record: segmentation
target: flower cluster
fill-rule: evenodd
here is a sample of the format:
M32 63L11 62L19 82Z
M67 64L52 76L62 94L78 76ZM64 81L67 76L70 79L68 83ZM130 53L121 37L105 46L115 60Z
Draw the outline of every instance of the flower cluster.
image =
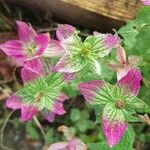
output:
M63 106L63 102L69 98L64 92L63 89L66 84L68 84L67 80L73 80L77 78L76 73L78 75L86 69L94 76L101 76L101 68L100 61L110 54L113 49L116 49L116 57L118 61L117 63L109 63L109 67L115 70L117 74L117 84L112 85L103 80L97 80L85 82L80 81L79 86L79 90L86 100L93 105L103 107L102 125L103 125L104 132L108 145L111 147L115 146L120 140L128 127L128 122L130 122L130 118L135 118L132 115L136 113L136 108L143 108L147 105L143 101L136 97L139 90L142 76L138 67L138 59L133 56L126 57L126 53L121 44L121 40L117 34L114 35L110 34L104 34L96 32L89 36L83 41L78 30L74 27L70 25L59 25L56 31L57 40L51 39L49 34L37 34L32 27L32 26L17 20L19 39L15 40L11 40L1 45L0 48L10 57L15 61L17 65L22 66L21 75L24 85L24 87L8 98L6 102L6 106L14 110L19 109L21 110L21 120L26 121L30 120L40 111L46 119L50 122L54 121L56 115L62 115L66 112ZM76 149L82 149L77 147L81 144L84 150L86 146L78 139L72 137L67 139L69 141L52 145L49 149L71 149L72 145ZM54 57L55 63L50 68L47 60L51 61Z

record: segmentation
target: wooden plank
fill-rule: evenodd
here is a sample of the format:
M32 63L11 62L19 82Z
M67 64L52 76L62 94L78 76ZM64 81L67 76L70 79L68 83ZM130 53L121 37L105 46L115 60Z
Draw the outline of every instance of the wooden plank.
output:
M105 16L122 21L128 21L128 20L133 18L135 15L137 11L141 5L141 2L136 0L59 0L72 5L73 5L78 7L89 11L97 14Z
M89 28L103 32L111 32L113 28L117 29L121 27L124 23L124 22L129 20L129 19L133 18L139 8L141 3L139 1L135 0L27 0L6 0L6 2L13 4L18 3L16 4L20 3L22 5L32 8L36 8L41 10L47 14L50 14L50 16L58 20L58 22L63 23L68 23L86 28Z

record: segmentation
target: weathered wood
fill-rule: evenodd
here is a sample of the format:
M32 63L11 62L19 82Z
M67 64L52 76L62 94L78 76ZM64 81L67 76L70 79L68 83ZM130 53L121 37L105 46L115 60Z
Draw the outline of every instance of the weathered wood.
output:
M47 13L52 14L53 17L60 21L66 22L75 25L77 25L91 28L95 30L99 30L103 32L110 31L114 28L117 29L124 24L124 22L130 20L128 19L134 18L135 15L140 6L140 2L136 0L6 0L6 2L10 2L14 4L14 2L16 2L31 7L35 7Z
M73 5L78 7L100 15L106 16L110 18L116 19L122 21L126 21L133 18L135 15L140 6L141 2L137 0L59 0L72 5Z

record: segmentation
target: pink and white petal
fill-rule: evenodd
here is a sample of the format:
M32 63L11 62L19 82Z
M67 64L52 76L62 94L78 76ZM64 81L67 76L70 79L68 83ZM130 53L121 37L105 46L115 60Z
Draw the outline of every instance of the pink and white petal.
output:
M59 101L63 102L68 99L69 99L69 97L63 93L58 94L60 95L55 99L55 101Z
M68 146L69 150L87 150L87 146L79 139L71 138L73 139L69 140L69 142Z
M32 119L34 115L35 116L36 115L38 111L37 107L30 105L22 105L21 110L21 121L28 121Z
M27 67L28 67L38 72L38 74L42 76L43 74L44 76L44 67L42 61L41 62L40 58L36 58L32 59L28 61L26 61L24 66Z
M52 112L53 112L59 115L62 115L66 113L63 106L63 102L59 101L56 101L53 107Z
M83 62L83 60L76 58L71 58L71 56L67 55L63 55L62 57L58 62L54 68L53 71L58 72L72 73L80 71L86 64L87 63Z
M48 111L43 114L43 115L46 120L52 123L55 119L55 115L56 116L54 112Z
M127 128L127 123L125 122L114 120L110 120L105 116L103 114L103 117L102 122L105 136L108 144L111 148L115 146L121 139Z
M59 143L55 143L51 145L50 146L48 149L49 150L67 150L68 142L57 142Z
M72 26L68 24L61 24L63 25L59 25L56 31L56 35L58 40L61 41L69 37L76 31L75 27Z
M142 77L140 70L136 69L130 69L127 74L127 75L120 79L117 83L117 85L121 87L122 88L124 93L127 94L131 94L129 95L135 96L137 95L140 88L140 85Z
M69 97L64 94L65 93L60 93L59 95L55 100L55 101L52 111L53 112L56 114L61 115L63 115L65 112L63 105L63 102L69 98Z
M25 83L35 80L40 77L40 74L36 71L31 68L27 67L23 67L21 71L21 75L22 77L23 83Z
M64 81L69 82L75 79L77 75L77 73L63 73L63 77Z
M107 33L104 39L104 42L107 46L109 48L113 48L117 47L120 42L120 38L116 35L108 34Z
M120 46L116 49L116 53L118 61L122 64L126 64L127 62L126 57L126 53L124 49L122 49L124 48Z
M35 40L34 39L37 35L35 31L34 30L31 25L26 24L26 23L21 21L17 21L18 30L19 38L19 39L25 43L31 43Z
M94 33L93 31L94 36L98 38L99 38L100 42L101 40L102 42L107 48L111 49L117 47L120 42L120 38L116 35L108 34L103 34L95 31Z
M128 72L131 68L128 66L124 67L121 67L117 69L117 81L122 80L120 79L127 75Z
M87 82L83 83L85 82L81 83L80 82L79 89L81 93L85 99L86 100L91 103L92 102L94 101L95 93L98 89L100 89L104 86L105 82L101 80L96 80Z
M5 43L0 45L0 49L1 49L9 56L17 60L18 59L21 61L19 62L23 62L26 58L25 54L24 53L23 43L21 41L17 40L11 40Z
M39 58L36 58L29 61L26 61L24 66L21 71L21 73L22 79L24 83L29 82L33 80L35 80L40 77L44 75L44 70L43 65Z
M65 52L64 48L63 48L59 42L60 41L54 40L50 40L48 47L46 48L43 54L45 57L52 57L57 56L58 57L62 56Z
M21 98L15 94L11 95L6 101L6 105L8 108L15 109L20 109L22 105Z
M37 36L34 38L35 43L37 46L37 50L36 55L42 55L47 47L48 47L50 40L50 35L48 34L41 34Z

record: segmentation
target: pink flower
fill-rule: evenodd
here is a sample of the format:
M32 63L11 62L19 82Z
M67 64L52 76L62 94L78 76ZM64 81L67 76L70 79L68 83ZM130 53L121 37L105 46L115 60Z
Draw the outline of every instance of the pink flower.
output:
M97 106L102 105L104 106L103 112L102 123L104 131L105 136L108 144L110 147L114 147L121 139L128 125L125 115L125 114L129 115L133 115L129 113L125 106L131 107L133 110L138 107L145 107L146 105L144 102L136 97L140 87L141 78L141 74L139 70L137 69L130 69L126 75L113 86L106 82L102 80L98 80L86 82L87 83L82 83L79 85L79 89L85 99L92 104Z
M51 145L48 149L49 150L87 150L87 147L81 140L73 138L74 139L71 139L67 142L59 142Z
M49 150L87 150L87 146L79 139L74 137L74 136L68 127L64 126L60 126L58 129L58 131L59 131L63 132L67 140L66 142L58 142L51 145L50 146L48 149Z
M150 3L150 0L140 0L142 1L144 5L148 5L149 7Z
M38 35L34 30L30 24L29 25L23 22L19 21L17 21L18 31L19 39L15 40L11 40L1 45L0 44L0 49L2 49L6 54L12 58L20 65L24 65L24 62L31 59L38 57L42 56L40 55L45 55L49 57L54 56L52 55L57 55L59 50L59 56L60 54L60 53L64 53L64 52L58 41L54 40L50 40L50 36L47 34L40 34Z
M138 66L140 59L137 57L132 55L127 58L126 55L126 53L124 49L122 48L124 47L118 46L116 50L116 53L117 57L116 55L118 62L116 63L112 63L108 64L108 66L117 72L117 79L118 81L127 74L130 69L132 68L136 68Z
M101 34L97 32L94 32L94 35L88 36L83 42L82 39L79 35L79 31L76 30L73 26L67 25L62 25L60 26L59 26L56 32L57 33L57 37L59 40L62 47L64 48L65 52L56 65L55 68L58 72L67 73L81 73L83 69L88 68L89 68L89 71L93 72L99 75L100 75L101 72L100 59L109 54L112 49L118 46L118 44L120 41L119 37L117 35L107 34Z
M44 116L49 122L53 122L56 115L62 115L66 112L65 111L63 107L63 102L68 98L65 94L61 92L61 90L63 83L63 79L61 79L61 76L56 73L55 74L51 74L45 77L43 77L44 73L42 64L39 58L34 58L36 59L33 59L28 62L26 62L21 72L24 83L24 88L20 90L14 94L9 97L6 102L6 106L10 108L15 110L17 109L21 109L21 119L22 121L26 121L30 120L40 111L42 112ZM55 80L53 79L56 78Z

